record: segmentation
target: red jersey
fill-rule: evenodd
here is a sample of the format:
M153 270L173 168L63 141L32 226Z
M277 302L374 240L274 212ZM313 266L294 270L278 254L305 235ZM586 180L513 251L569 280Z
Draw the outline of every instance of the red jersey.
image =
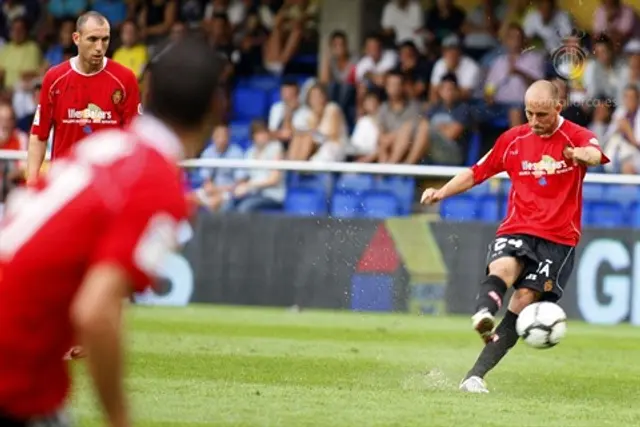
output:
M101 71L91 75L82 74L76 65L77 56L48 70L43 79L40 97L32 126L31 133L43 141L47 140L53 127L52 158L59 158L67 155L74 144L91 133L104 128L121 127L131 121L141 110L139 88L138 82L133 72L120 64L107 58Z
M557 130L549 137L541 137L532 132L527 124L508 130L499 137L493 149L472 168L475 183L479 184L494 175L504 171L511 177L512 185L509 196L506 216L498 230L497 235L520 234L527 234L561 244L573 246L577 245L581 234L582 194L582 183L588 168L565 158L563 154L564 147L597 147L601 152L603 165L610 161L602 152L596 136L590 131L561 117Z
M181 148L178 138L165 126L153 118L144 116L136 120L127 129L100 132L78 144L71 155L55 163L47 177L41 179L37 186L12 195L6 206L5 217L0 224L0 348L0 411L21 419L53 413L62 406L69 389L70 380L63 357L73 343L73 333L69 312L74 297L87 271L94 265L107 262L118 264L127 271L137 293L145 290L163 258L175 245L178 227L186 218L187 210L179 168L176 164Z

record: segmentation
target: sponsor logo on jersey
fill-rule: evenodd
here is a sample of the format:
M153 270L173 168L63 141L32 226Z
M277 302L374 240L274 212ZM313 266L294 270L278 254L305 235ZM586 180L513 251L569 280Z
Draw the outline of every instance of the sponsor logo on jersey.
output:
M118 105L122 100L123 98L123 94L122 90L118 89L117 89L113 92L112 96L112 100L114 104L114 105Z
M545 291L543 292L551 292L553 288L553 284L552 280L547 280L544 284L543 290Z
M88 123L109 124L114 124L118 122L114 120L112 111L104 111L98 106L94 104L90 104L83 110L72 108L67 109L67 118L62 122L67 123L72 123L84 125Z
M533 175L536 177L540 177L544 175L550 175L564 173L573 169L573 166L569 166L565 160L557 160L548 155L543 155L540 161L536 162L526 161L522 161L520 175Z

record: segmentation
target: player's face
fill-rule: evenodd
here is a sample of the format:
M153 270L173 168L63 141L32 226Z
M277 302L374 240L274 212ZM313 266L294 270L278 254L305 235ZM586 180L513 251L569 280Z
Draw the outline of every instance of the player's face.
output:
M107 22L100 22L94 19L89 19L79 33L74 33L74 41L78 48L79 55L83 61L97 67L102 63L110 42L110 28Z
M525 106L526 110L525 111L529 125L534 133L538 135L547 135L552 133L557 125L559 114L562 108L562 104L559 102L547 101L535 101L527 100Z

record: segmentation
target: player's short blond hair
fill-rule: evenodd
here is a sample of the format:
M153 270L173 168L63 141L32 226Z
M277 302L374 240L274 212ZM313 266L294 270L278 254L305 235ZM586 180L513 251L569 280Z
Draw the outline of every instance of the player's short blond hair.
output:
M105 16L97 12L93 11L89 11L79 16L76 21L76 32L81 33L84 27L88 21L92 19L96 21L101 25L109 23Z

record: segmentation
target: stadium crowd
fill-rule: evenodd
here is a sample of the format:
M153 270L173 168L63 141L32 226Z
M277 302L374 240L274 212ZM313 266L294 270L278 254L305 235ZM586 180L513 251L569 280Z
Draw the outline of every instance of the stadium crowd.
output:
M213 54L224 56L228 63L223 84L228 123L213 130L212 143L202 154L202 158L237 158L455 165L470 164L490 148L495 136L505 129L525 122L523 103L525 89L535 79L550 78L560 86L565 100L564 116L595 131L612 161L606 172L640 174L640 42L640 20L638 11L618 0L604 0L594 14L591 28L578 28L569 11L560 9L555 0L480 0L474 9L466 12L451 0L434 0L427 6L416 0L389 0L381 14L379 30L366 36L360 52L351 52L347 33L337 30L321 40L318 29L320 0L9 0L2 2L0 61L0 149L25 149L27 133L35 113L41 76L47 69L77 54L72 38L75 16L88 9L105 14L113 29L110 57L140 74L158 42L166 38L179 38L188 31L200 32L209 40ZM286 194L284 173L262 171L245 172L209 169L196 172L194 198L209 209L249 211L282 204ZM236 112L245 106L232 104L234 88L255 76L270 76L281 85L266 115L242 119L249 144L239 144ZM19 171L6 162L0 164L0 171L10 182ZM0 198L7 194L7 186L0 188Z

